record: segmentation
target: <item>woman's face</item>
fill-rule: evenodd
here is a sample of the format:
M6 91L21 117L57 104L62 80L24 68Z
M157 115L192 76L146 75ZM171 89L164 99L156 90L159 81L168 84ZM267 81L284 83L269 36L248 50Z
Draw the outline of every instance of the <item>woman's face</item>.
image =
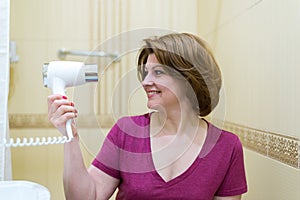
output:
M180 109L180 104L186 97L186 92L184 88L186 85L186 81L174 78L166 71L165 66L161 65L157 60L154 54L149 54L145 67L145 77L142 83L144 89L146 93L148 98L148 102L147 104L148 108L158 110L163 109L167 111L171 109Z

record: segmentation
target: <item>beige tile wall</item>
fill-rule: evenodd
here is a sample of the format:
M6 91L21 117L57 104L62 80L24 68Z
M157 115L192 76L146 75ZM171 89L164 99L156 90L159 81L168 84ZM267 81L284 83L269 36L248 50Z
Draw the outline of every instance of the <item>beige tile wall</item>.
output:
M243 1L234 0L222 1L206 1L204 7L199 7L200 22L199 32L211 43L222 70L224 79L223 98L225 103L218 107L219 111L213 116L226 122L224 127L234 132L240 136L245 148L245 156L249 190L244 199L254 200L261 200L270 199L274 200L289 199L300 199L299 189L300 185L299 158L300 153L299 141L300 137L299 126L299 119L300 107L297 103L300 99L298 89L300 82L296 74L300 73L298 65L300 60L297 54L300 47L300 41L297 37L300 33L299 22L299 2L291 0L283 1L278 0L270 1L249 0Z
M85 1L81 0L73 1L61 1L31 0L23 1L11 0L11 39L16 41L20 60L17 64L12 65L12 88L9 101L9 111L11 119L11 136L29 136L33 135L48 136L58 135L57 131L44 128L48 125L29 127L27 121L15 122L19 115L33 116L46 115L46 97L51 91L43 87L41 75L42 63L56 59L57 50L62 47L83 50L91 50L95 49L111 36L134 29L152 27L197 33L203 36L211 44L219 62L224 76L223 100L213 117L232 122L237 125L293 137L299 140L299 118L300 108L297 103L300 99L300 95L297 89L300 84L297 76L300 72L297 66L300 60L297 55L300 46L298 36L300 32L299 25L299 2L291 0L284 1L278 0L270 1L248 0L243 1L233 0L224 1L170 0L161 1L133 0L128 1L116 0ZM299 199L299 170L284 163L262 155L251 150L245 149L245 154L249 191L245 198L251 200L270 199L274 200L289 199ZM42 147L25 147L12 149L13 169L13 178L31 180L44 185L51 191L52 199L64 199L61 176L63 163L62 150L62 144ZM107 109L107 101L102 100L91 106L91 96L100 99L109 91L114 90L114 86L104 84L100 92L95 92L93 87L87 87L75 100L82 114L98 114L103 111L110 113ZM113 66L119 70L105 75L108 80L113 80L110 75L115 74L120 76L128 71L134 64L134 58L134 53ZM85 160L87 165L93 157L84 149ZM140 112L145 108L138 108L130 106L133 113ZM73 60L83 61L87 58L77 57L67 57ZM73 89L68 89L68 96L73 97ZM142 102L143 94L137 94L137 99ZM98 144L91 151L95 152ZM22 124L16 127L12 124ZM120 103L120 108L125 105ZM93 145L93 140L88 142Z
M71 0L61 1L33 0L23 1L11 0L11 39L17 42L17 49L20 60L17 64L12 65L12 71L11 92L9 102L11 137L52 136L58 136L57 130L49 129L46 115L47 109L46 98L52 91L43 87L41 70L43 63L58 59L57 52L62 47L73 50L84 50L88 51L99 50L108 39L117 34L131 30L153 27L160 29L182 30L195 32L197 28L197 21L189 19L197 17L197 1L193 0L188 2L180 0L173 1L169 0L163 1L156 0L152 1L138 0L125 1L121 0L103 0L97 1ZM63 164L62 145L54 145L50 146L32 147L12 148L13 178L29 180L45 185L50 191L53 200L64 200L62 184L62 172ZM100 98L106 96L111 97L115 86L111 82L118 82L118 77L123 75L134 66L135 53L126 52L127 57L119 62L112 65L116 69L112 72L108 70L101 79L101 88L86 86L82 89L67 89L68 97L73 99L81 115L99 113L109 114L110 100L105 98L95 103L92 98ZM83 132L88 132L88 137L83 136L87 150L83 149L87 166L88 166L93 156L89 155L90 151L94 155L101 142L97 143L93 139L97 133L83 130ZM133 99L144 97L140 90L131 95L131 100L128 101L131 114L141 112L145 107L136 105ZM68 60L85 61L98 61L100 70L106 67L101 65L103 59L94 59L82 57L68 56ZM119 103L117 107L124 107L124 103ZM102 118L101 124L107 124ZM183 7L188 8L178 12ZM140 102L145 101L140 98ZM103 62L107 64L108 60Z

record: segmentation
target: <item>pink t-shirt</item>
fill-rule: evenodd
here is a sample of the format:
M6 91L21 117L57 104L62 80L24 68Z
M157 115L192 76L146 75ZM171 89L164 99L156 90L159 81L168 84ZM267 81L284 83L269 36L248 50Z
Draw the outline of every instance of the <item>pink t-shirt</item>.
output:
M96 167L114 178L120 179L119 190L116 199L124 200L127 199L143 199L141 200L165 199L212 200L214 196L230 196L239 195L247 192L247 186L244 167L243 152L242 146L238 137L232 133L219 129L208 122L207 137L199 155L188 169L178 176L171 180L166 182L155 169L151 154L150 135L149 127L150 121L150 114L121 118L113 127L107 136L100 151L92 163Z

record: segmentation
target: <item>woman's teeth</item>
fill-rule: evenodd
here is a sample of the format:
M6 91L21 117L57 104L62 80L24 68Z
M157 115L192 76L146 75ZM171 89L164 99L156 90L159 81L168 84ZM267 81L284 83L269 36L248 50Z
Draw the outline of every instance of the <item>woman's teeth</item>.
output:
M148 94L157 94L161 92L158 91L149 91Z

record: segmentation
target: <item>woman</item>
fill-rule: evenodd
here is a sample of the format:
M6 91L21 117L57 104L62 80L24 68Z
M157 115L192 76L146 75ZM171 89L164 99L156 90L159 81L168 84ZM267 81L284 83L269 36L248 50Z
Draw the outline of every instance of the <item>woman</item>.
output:
M153 111L144 115L123 117L115 124L109 133L100 151L88 169L84 165L79 145L77 130L73 123L74 139L69 143L65 144L64 188L67 199L108 199L118 187L117 199L170 199L235 200L241 199L241 195L247 191L242 147L238 137L233 134L217 128L204 119L218 104L221 85L221 74L218 66L211 52L203 40L194 35L185 33L179 34L175 33L160 37L145 40L145 46L141 48L138 57L138 74L148 98L147 107ZM52 95L48 97L49 119L62 134L66 135L65 124L68 119L75 118L77 114L74 104L61 95Z

